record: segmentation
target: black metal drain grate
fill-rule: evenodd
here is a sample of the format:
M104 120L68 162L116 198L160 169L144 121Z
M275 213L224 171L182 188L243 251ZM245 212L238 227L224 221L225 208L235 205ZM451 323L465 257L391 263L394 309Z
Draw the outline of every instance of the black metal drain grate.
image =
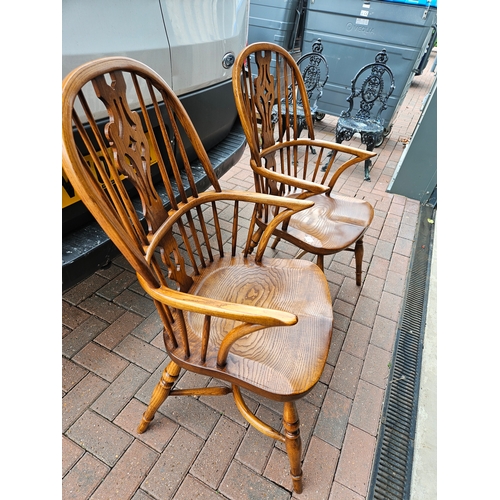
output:
M386 394L368 499L373 500L391 500L408 499L410 495L411 478L420 376L421 361L427 304L428 288L432 250L433 224L428 220L434 218L434 207L426 205L421 207L417 229L417 233L410 265L410 271L389 378L389 386Z

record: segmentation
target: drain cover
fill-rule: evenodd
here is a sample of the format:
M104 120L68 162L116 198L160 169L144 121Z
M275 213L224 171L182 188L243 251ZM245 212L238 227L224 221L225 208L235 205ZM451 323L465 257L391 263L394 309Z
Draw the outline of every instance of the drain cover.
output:
M410 272L401 316L396 338L396 342L384 406L368 498L372 500L390 500L409 499L419 389L420 383L420 372L427 303L432 238L434 225L428 221L434 220L434 207L426 205L421 207L417 229L417 235L410 264Z

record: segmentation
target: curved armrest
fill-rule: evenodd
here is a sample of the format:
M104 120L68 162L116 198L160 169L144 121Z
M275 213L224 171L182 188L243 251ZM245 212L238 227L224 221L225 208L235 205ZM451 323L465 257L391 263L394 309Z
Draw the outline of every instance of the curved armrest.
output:
M138 274L137 276L140 284L152 298L160 302L173 308L238 321L265 326L290 326L296 324L298 320L297 316L291 313L274 309L270 309L203 297L190 294L171 289L164 286L157 288L153 288L149 286L143 277Z
M319 148L323 151L327 150L350 154L354 156L337 167L332 177L326 186L320 183L308 181L269 170L265 168L256 166L256 164L251 162L252 169L262 176L272 180L285 183L294 187L307 190L315 194L319 194L331 190L342 173L348 168L360 162L376 156L376 153L357 148L319 139L301 138L291 141L286 141L276 144L261 151L260 156L261 159L270 154L286 148L292 148L296 146L301 146Z

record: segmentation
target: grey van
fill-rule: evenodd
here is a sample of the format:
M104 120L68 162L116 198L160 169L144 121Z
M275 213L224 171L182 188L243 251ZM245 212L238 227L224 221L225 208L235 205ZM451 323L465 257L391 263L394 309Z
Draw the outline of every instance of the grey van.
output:
M111 55L123 55L139 60L158 72L181 99L201 138L219 176L236 163L244 151L245 139L238 119L233 97L231 79L232 65L236 56L246 46L248 33L249 0L62 0L62 78L84 62ZM99 268L107 265L115 254L115 248L83 205L67 179L62 175L62 278L64 290L83 279ZM203 187L203 178L198 181Z

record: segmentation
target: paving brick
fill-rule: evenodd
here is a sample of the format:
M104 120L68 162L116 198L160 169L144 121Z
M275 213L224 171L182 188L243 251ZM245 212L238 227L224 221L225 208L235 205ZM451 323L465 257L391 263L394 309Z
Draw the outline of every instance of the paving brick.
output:
M146 431L141 434L137 434L137 429L147 408L148 406L133 398L119 415L114 419L113 423L127 432L135 438L140 440L158 452L162 452L179 427L178 425L163 415L159 411L155 414L154 419L150 423Z
M112 300L120 294L125 289L130 285L137 280L137 279L134 273L127 270L122 270L122 272L115 277L105 285L99 289L98 294L102 297L108 300Z
M138 294L127 289L118 295L113 301L122 307L123 307L144 317L148 317L155 309L153 301L149 298Z
M62 302L62 324L65 325L72 330L77 327L87 319L89 318L89 313L86 312L64 300Z
M395 195L389 209L389 213L391 214L402 215L404 211L405 199L402 199L402 197L398 197L398 195Z
M133 364L129 364L125 369L106 389L96 401L92 404L91 408L98 413L110 420L114 419L130 400L138 389L142 386L149 376L149 373Z
M168 445L141 486L143 490L155 498L163 500L167 500L173 497L187 473L203 445L203 440L191 433L181 428L180 428Z
M401 217L400 215L392 214L389 213L386 217L384 224L385 226L396 227L394 228L399 228L401 223Z
M335 481L332 486L332 488L328 500L365 500L365 497L358 494L339 483Z
M306 395L305 400L310 403L319 408L322 406L326 393L331 376L330 375L327 382L322 383L318 382L312 390L311 392ZM333 368L331 368L331 374L333 374Z
M346 430L352 403L351 399L339 393L329 389L327 393L314 430L314 435L335 447L341 449Z
M157 500L155 499L146 493L141 489L138 489L135 493L131 500Z
M335 313L343 316L349 318L352 316L354 309L355 306L346 302L342 300L337 299L333 304L333 309Z
M373 326L379 305L378 301L372 299L361 295L358 301L353 315L352 320L371 328Z
M375 438L367 433L353 426L348 425L346 435L341 453L335 478L338 482L362 496L366 497L368 489L376 442Z
M403 300L402 297L384 291L382 295L378 309L377 314L393 321L397 321L399 320L401 308Z
M183 389L204 388L208 386L211 380L211 378L207 376L187 371L182 369L175 386L176 389ZM231 395L229 399L232 399Z
M87 370L68 359L62 356L62 388L65 392L69 392L88 372Z
M92 295L92 296L86 299L79 304L79 308L106 321L106 322L111 323L124 314L125 310L117 305L102 298L95 294Z
M257 474L236 461L233 461L219 488L221 493L231 500L249 500L262 499L285 500L291 497L290 493L285 489L279 486L274 482L267 479ZM290 478L290 488L292 482Z
M159 456L155 451L138 441L134 441L107 476L91 497L91 500L123 499L130 498L137 489Z
M95 317L91 316L62 340L62 354L70 359L73 356L102 332L108 325L108 324Z
M336 312L335 307L333 310L333 324L336 329L342 332L347 332L349 324L350 324L350 317L345 316Z
M62 477L66 476L65 475L82 456L85 453L84 450L71 440L63 435L62 438Z
M132 335L128 335L113 351L114 352L122 357L152 373L160 366L164 366L166 362L167 356L165 352L137 338Z
M370 264L370 266L366 273L376 276L380 278L385 279L389 266L389 260L384 258L379 257L374 255Z
M393 354L374 345L370 344L367 353L361 376L362 379L383 389L387 387L388 378L390 370L389 366L392 360Z
M360 379L349 419L349 423L358 428L369 433L373 436L377 436L379 426L381 411L384 395L384 390L363 380Z
M66 337L72 330L69 328L63 325L62 326L62 338Z
M71 288L63 294L63 298L70 303L74 305L77 305L84 300L89 297L107 283L109 281L96 274L93 274L88 278L84 280L75 286Z
M404 256L396 253L394 253L391 258L389 266L389 270L393 272L401 274L406 276L408 271L409 267L410 258L408 256Z
M351 277L355 276L355 270L352 266L348 265L346 265L334 259L329 267L329 268L332 272L337 273L345 277Z
M242 442L236 453L236 459L251 469L260 474L264 471L265 468L275 444L275 440L265 435L253 427L251 425L246 432ZM279 430L281 426L281 417L282 416L262 406L256 412L256 416L275 429Z
M380 235L380 240L388 242L393 243L396 241L398 235L399 227L395 227L387 225L382 228Z
M140 315L127 311L118 318L98 336L93 340L110 350L117 346L129 333L141 323L143 319Z
M374 300L380 300L382 293L384 288L385 280L371 274L366 274L361 291L361 294Z
M114 466L125 450L129 447L133 440L131 436L104 418L91 411L86 411L70 428L67 432L67 436L83 448L90 452L109 466Z
M86 368L108 381L111 382L128 366L129 362L117 355L107 350L94 342L88 344L75 355L74 360Z
M387 351L392 352L394 346L397 328L397 322L381 316L377 315L374 324L372 332L371 344L381 348Z
M179 396L177 397L169 397L160 408L160 411L169 418L204 439L207 439L221 416L220 414L198 400L189 396Z
M342 285L338 294L337 298L351 305L355 305L358 299L360 294L363 287L357 286L356 284L355 277L354 275L351 277L346 277L343 281Z
M343 351L359 358L364 359L367 350L371 335L372 329L355 321L351 321L343 346Z
M417 213L409 212L405 207L405 211L402 217L401 223L403 224L403 223L410 226L416 227L418 222L418 211ZM407 238L410 239L414 239L412 236L411 238Z
M330 490L340 453L338 449L316 437L312 437L303 465L303 484L304 488L302 494L293 494L294 498L315 500L327 498Z
M246 429L223 416L218 422L190 470L190 473L211 487L216 489L228 468L231 461L242 440Z
M123 271L123 269L115 264L115 262L111 262L108 266L97 269L95 273L109 281L113 279Z
M340 393L353 400L356 391L357 385L363 364L362 360L347 353L341 351L330 385L331 389Z
M325 365L323 372L320 379L320 384L328 386L331 380L332 374L333 376L334 367L327 362ZM322 394L322 402L324 399L326 388L321 388ZM313 401L311 399L311 403L312 402L318 406L322 406Z
M163 324L156 309L152 313L137 326L133 331L133 335L146 342L149 342L155 338L158 334L162 332L163 328Z
M374 256L375 256L388 260L390 260L394 247L394 243L381 240L379 240L375 248L374 252Z
M99 396L109 385L107 382L93 374L89 373L66 395L62 398L62 432L64 432L70 427Z
M83 457L71 470L65 477L62 482L62 499L67 500L86 500L99 484L109 471L109 467L88 453L86 453Z
M398 236L406 239L412 241L415 239L416 228L414 224L410 224L402 223L407 219L405 218L404 218L401 224L398 232Z
M177 491L174 497L174 500L193 500L197 499L204 500L222 500L222 497L219 492L214 491L197 479L188 474Z
M398 237L396 240L394 247L394 253L400 254L409 257L411 256L413 248L413 240L406 239L404 238Z
M345 331L341 331L336 328L333 329L332 339L327 360L327 363L334 367L336 364L342 348L346 335ZM348 328L347 324L346 331Z
M330 270L328 265L327 267L325 264L324 273L331 287L335 289L340 287L342 285L343 281L345 278L344 276ZM332 299L334 299L337 295L337 293L331 293Z
M404 297L406 286L406 279L405 281L406 276L402 274L396 273L389 270L384 286L384 291L400 297Z

